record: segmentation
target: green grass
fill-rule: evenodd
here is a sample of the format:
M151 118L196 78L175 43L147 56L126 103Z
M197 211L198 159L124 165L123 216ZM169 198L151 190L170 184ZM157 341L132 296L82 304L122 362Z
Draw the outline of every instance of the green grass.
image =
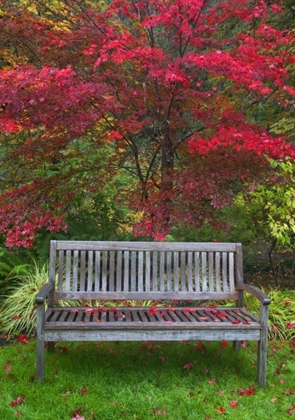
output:
M24 420L69 420L73 419L98 420L150 420L154 419L181 420L238 419L244 420L263 419L290 419L289 410L295 407L295 347L293 342L270 341L268 352L268 383L266 388L259 388L256 384L256 344L252 343L238 352L233 351L231 343L201 343L195 342L173 343L59 343L52 354L46 354L46 380L42 385L35 381L35 341L26 344L19 343L0 348L0 419L13 420L20 417ZM17 406L17 397L24 397L24 401ZM234 408L229 404L236 401L239 405Z

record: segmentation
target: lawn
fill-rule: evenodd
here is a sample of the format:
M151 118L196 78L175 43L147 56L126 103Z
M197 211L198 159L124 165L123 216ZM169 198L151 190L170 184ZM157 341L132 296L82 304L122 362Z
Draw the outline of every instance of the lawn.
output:
M270 341L268 352L268 383L266 388L259 388L256 384L256 343L245 344L238 353L233 350L231 344L226 342L206 343L193 342L171 343L58 343L53 354L46 354L46 380L42 385L35 381L35 340L26 343L18 342L0 349L0 419L10 420L20 418L27 420L116 420L123 419L146 420L152 419L183 420L240 419L244 420L263 419L288 419L295 414L295 342Z

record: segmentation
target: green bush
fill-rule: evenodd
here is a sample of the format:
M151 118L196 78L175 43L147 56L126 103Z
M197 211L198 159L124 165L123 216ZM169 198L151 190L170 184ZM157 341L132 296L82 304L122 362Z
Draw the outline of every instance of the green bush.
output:
M31 264L27 263L29 256L27 252L25 256L21 252L17 252L17 253L0 246L0 289L5 288L9 282L13 281L16 277L25 274L31 265Z

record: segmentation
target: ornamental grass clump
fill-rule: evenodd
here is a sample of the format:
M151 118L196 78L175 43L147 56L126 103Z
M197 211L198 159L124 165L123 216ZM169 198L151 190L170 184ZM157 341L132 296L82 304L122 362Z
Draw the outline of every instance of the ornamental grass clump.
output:
M295 340L295 291L287 290L283 291L275 289L274 290L266 291L265 292L271 299L271 303L269 307L269 334L273 339L286 340ZM254 297L247 294L245 301L245 306L252 312L257 315L259 314L259 301Z
M10 335L19 334L24 331L28 335L32 334L36 326L36 306L35 302L37 293L41 289L42 285L48 281L48 269L47 264L39 267L36 261L26 273L14 280L12 285L7 287L4 292L3 304L0 309L0 314L1 320L0 329L2 333Z
M40 266L35 261L24 273L10 277L11 285L6 287L3 294L0 305L0 333L9 336L15 336L24 333L29 336L35 333L36 325L36 297L42 286L48 282L48 263ZM96 301L82 301L71 300L65 301L59 300L59 306L80 306L82 305L89 306L93 305L100 306L102 302Z

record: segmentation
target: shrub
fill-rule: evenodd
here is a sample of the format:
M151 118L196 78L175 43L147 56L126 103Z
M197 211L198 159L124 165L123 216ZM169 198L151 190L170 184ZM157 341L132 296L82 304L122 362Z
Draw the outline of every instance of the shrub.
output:
M271 303L269 309L269 334L273 339L286 340L295 340L295 291L285 291L274 289L266 292L271 299ZM258 315L259 313L259 301L251 295L247 294L245 305L250 311Z

